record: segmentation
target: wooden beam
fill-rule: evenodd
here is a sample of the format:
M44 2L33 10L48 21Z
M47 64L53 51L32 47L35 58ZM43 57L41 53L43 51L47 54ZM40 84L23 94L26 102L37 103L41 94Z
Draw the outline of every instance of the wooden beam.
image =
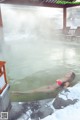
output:
M71 7L75 7L80 6L80 3L76 4L66 4L63 6L67 8Z
M63 5L58 4L49 2L47 2L39 0L9 0L2 2L5 4L20 5L24 5L31 6L35 6L48 7L52 7L59 8L63 8Z
M4 4L8 4L21 5L35 6L51 7L60 8L68 7L79 6L80 4L58 4L55 2L47 1L46 3L46 0L7 0L3 1Z

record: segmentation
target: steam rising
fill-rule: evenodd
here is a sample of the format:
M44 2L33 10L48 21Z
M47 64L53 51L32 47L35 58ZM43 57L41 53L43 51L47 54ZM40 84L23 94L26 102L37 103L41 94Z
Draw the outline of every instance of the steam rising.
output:
M0 59L7 61L8 76L10 76L10 78L16 80L16 79L20 79L37 72L39 71L43 71L43 70L47 71L47 69L53 68L52 73L56 74L58 73L54 70L58 68L59 72L61 72L60 67L61 66L65 66L65 65L70 63L71 64L77 63L77 60L73 59L75 58L76 53L74 47L72 49L69 45L69 49L68 47L66 51L66 49L62 42L60 36L59 39L56 35L55 29L60 28L62 28L62 9L49 8L37 7L33 7L23 6L25 7L20 6L2 5L2 12L3 24L4 38L6 45L4 48L2 55ZM57 37L59 41L60 39L60 44L57 44ZM67 52L72 51L73 51L73 54L71 54L72 52L70 54ZM71 57L68 58L69 54ZM64 72L66 69L62 71Z
M47 40L47 38L50 39L50 38L53 39L53 37L54 29L55 29L57 25L56 24L56 13L59 13L61 15L63 14L61 13L55 9L49 8L39 7L41 8L37 7L27 7L15 6L17 7L13 6L12 7L10 6L2 6L3 21L4 25L4 33L11 34L25 34L26 36L29 35L27 36L32 36L34 35L39 38L39 37L44 38L44 36ZM56 12L53 11L55 10Z
M52 50L54 42L52 41L56 41L54 28L55 29L57 26L56 22L57 23L56 19L57 17L56 13L58 13L60 16L59 20L60 19L61 19L62 12L59 12L63 10L58 10L51 8L36 7L32 7L24 6L25 7L20 6L2 5L2 14L4 29L4 39L7 45L4 50L4 54L3 59L7 61L8 68L8 72L9 70L8 76L13 79L20 78L20 79L28 75L36 72L42 70L52 67L52 64L51 66L52 61L50 64L48 64L51 58L52 54L49 55L50 51L50 47ZM60 24L61 26L61 21ZM50 42L51 40L51 44Z

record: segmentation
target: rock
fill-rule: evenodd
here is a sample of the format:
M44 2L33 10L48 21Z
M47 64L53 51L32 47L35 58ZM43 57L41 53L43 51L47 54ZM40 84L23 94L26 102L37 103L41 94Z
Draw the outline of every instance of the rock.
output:
M37 101L25 102L14 102L12 103L12 107L9 112L9 117L8 115L9 119L10 120L17 120L19 118L22 120L24 120L24 118L27 120L30 118L32 119L30 120L39 120L46 117L50 115L54 112L52 108L47 104L51 101L53 100L51 99L46 99L44 100Z
M23 112L24 114L24 109L21 104L20 106L18 103L19 102L13 102L12 105L12 107L10 111L8 111L9 115L8 113L9 120L15 120L22 115Z
M39 120L39 117L37 112L36 111L31 114L31 119L34 120Z
M43 107L39 109L38 113L39 115L39 116L41 119L50 115L53 113L53 109L48 106L47 107L43 106ZM41 113L43 114L39 114L39 113Z
M53 109L48 106L46 106L48 107L44 106L42 107L37 111L36 111L31 114L31 119L38 120L40 118L41 119L46 117L52 114L53 113Z
M74 99L74 100L69 99L65 100L57 96L53 103L54 108L56 109L60 109L65 107L69 105L75 104L76 103L78 99Z
M34 111L39 109L40 105L38 101L34 101L30 102L27 102L23 104L24 109L29 110L27 109L31 109L34 113Z

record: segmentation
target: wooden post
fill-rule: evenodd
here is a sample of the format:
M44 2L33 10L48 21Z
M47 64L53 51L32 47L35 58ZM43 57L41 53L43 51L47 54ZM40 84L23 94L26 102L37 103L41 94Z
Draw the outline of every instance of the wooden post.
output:
M4 26L2 24L2 20L1 11L1 7L0 9L0 27Z
M66 19L67 15L66 8L63 8L63 29L64 33L66 29Z
M3 31L3 29L2 19L1 10L1 5L0 8L0 50L1 52L2 48L4 42Z

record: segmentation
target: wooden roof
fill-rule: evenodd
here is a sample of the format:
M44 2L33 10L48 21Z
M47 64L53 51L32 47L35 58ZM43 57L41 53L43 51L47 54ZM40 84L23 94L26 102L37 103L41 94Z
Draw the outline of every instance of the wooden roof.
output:
M19 5L23 5L36 6L50 7L60 8L69 7L79 6L80 4L80 3L74 4L68 4L70 3L62 4L57 4L57 2L55 2L60 0L0 0L1 1L3 2L1 3L8 4L13 4L17 5L15 4Z

